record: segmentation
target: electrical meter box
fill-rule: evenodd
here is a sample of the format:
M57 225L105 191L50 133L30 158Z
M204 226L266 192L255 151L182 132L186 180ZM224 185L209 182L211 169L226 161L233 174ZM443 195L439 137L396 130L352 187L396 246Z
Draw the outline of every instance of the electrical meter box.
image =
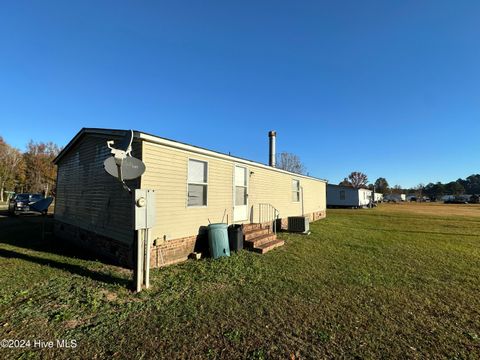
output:
M155 190L139 189L135 189L134 198L134 216L135 230L148 229L152 228L155 224L155 209L156 205L155 200Z

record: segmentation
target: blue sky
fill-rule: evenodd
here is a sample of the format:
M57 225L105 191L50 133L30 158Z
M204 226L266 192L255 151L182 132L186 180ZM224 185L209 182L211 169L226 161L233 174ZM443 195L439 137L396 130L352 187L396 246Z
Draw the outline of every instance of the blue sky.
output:
M2 2L0 14L0 134L10 143L22 149L30 139L66 144L81 127L131 128L263 162L268 158L268 130L278 130L278 150L296 153L302 158L310 174L336 183L353 170L365 171L371 180L383 175L393 185L411 186L432 181L448 181L480 172L480 1L260 1L22 1Z

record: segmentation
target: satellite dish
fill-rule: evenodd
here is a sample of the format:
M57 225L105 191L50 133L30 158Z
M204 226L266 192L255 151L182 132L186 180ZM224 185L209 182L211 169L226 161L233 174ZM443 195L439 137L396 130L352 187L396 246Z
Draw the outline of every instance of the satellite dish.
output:
M130 180L135 179L142 175L145 171L145 167L144 163L140 160L134 157L129 156L124 159L121 165L122 180ZM104 162L104 167L106 172L115 177L118 177L118 169L116 161L114 157L108 157Z
M107 145L111 150L113 157L107 158L104 162L104 168L106 172L115 177L122 183L124 188L128 191L132 192L125 183L125 180L131 180L137 178L143 174L146 168L143 162L136 158L131 156L132 147L131 147L133 140L134 134L131 129L122 140L116 141L113 140L107 141Z
M52 203L53 201L53 197L48 197L44 199L43 199L29 205L30 210L41 213L46 213L49 207Z

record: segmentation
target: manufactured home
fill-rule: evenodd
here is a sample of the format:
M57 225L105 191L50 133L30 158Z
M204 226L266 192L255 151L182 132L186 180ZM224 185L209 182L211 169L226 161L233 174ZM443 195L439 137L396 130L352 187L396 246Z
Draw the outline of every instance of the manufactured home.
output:
M375 192L374 195L374 202L376 203L380 203L384 201L384 195L381 193L379 193Z
M327 186L327 207L338 207L359 208L366 207L370 205L372 196L372 190L360 188L360 189L345 186L329 184Z
M450 203L448 204L455 203L459 204L474 203L479 203L479 198L477 195L473 194L474 195L467 194L464 194L460 195L446 195L442 197L442 200L446 203Z
M155 191L155 224L151 231L151 267L158 267L184 261L194 252L202 252L206 243L206 227L210 223L223 221L232 224L243 224L250 240L254 238L262 240L261 252L282 244L271 231L272 222L283 228L287 226L289 217L304 216L313 221L326 217L326 180L288 172L275 167L275 132L270 132L270 161L268 165L170 140L138 131L133 131L132 156L142 160L146 167L145 171L138 179L125 181L130 189L149 189ZM106 141L122 139L127 132L123 130L115 130L84 128L72 139L55 160L58 170L55 209L55 235L83 246L127 267L132 267L134 243L137 235L133 228L133 207L132 195L124 189L119 181L105 172L103 162L111 155Z

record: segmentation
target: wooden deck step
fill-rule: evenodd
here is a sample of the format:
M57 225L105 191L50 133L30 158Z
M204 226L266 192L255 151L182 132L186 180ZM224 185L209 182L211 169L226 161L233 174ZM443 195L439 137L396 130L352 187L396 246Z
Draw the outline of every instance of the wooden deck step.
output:
M243 224L243 228L244 232L247 232L260 229L262 228L261 224L256 223L252 223L250 224Z
M264 235L268 234L270 230L267 228L265 229L254 229L244 232L244 237L245 241L251 240L261 236Z
M276 248L284 245L284 240L278 240L275 234L271 231L271 227L260 224L252 223L254 224L243 224L244 240L244 247L249 250L262 254L267 252Z
M269 241L271 242L264 243L253 248L253 251L258 253L263 254L276 248L284 245L284 242L285 241L276 239L277 240Z
M262 235L249 240L246 240L244 243L246 248L254 248L265 243L267 243L276 240L276 235L274 234L269 233Z

